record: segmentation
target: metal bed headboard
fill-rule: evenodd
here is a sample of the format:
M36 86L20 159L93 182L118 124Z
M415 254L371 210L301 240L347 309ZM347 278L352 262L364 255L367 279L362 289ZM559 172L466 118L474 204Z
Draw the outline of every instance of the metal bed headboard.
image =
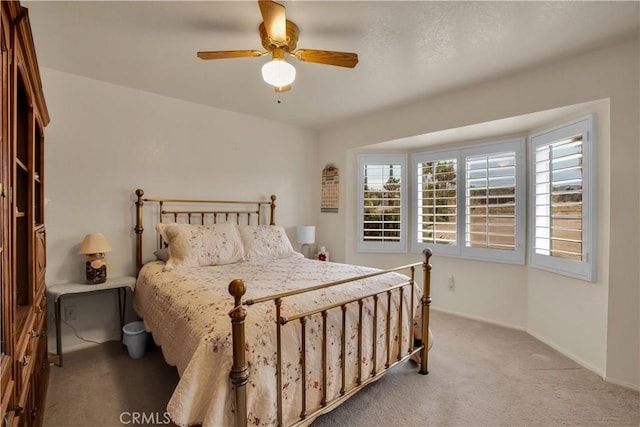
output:
M269 206L269 225L275 225L275 195L271 195L269 201L215 200L181 199L167 198L145 198L143 189L137 189L135 193L137 197L136 206L136 225L134 229L136 234L136 274L141 270L142 262L143 234L144 230L143 221L143 210L145 202L157 204L159 208L158 223L167 223L165 222L196 224L215 224L219 222L227 222L235 220L237 224L245 223L250 225L254 218L257 225L261 224L261 214L264 207ZM159 237L159 249L164 246L161 235ZM236 209L231 206L242 206ZM195 206L191 210L189 206Z

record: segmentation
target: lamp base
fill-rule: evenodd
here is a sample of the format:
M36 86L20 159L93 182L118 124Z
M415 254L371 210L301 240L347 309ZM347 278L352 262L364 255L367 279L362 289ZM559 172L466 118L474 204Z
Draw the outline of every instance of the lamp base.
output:
M107 278L107 269L106 264L104 261L104 254L100 257L95 255L97 254L93 254L87 257L86 266L86 284L98 284L105 283Z
M302 244L301 245L301 252L305 258L310 258L311 256L311 252L310 245L306 243ZM308 254L305 254L305 246L307 249Z

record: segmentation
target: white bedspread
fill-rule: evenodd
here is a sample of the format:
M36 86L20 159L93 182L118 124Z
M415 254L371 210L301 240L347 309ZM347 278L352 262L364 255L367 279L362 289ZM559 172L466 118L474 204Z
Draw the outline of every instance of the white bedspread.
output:
M229 378L232 361L231 324L228 314L234 302L228 291L229 281L239 278L244 280L247 290L245 298L255 298L368 273L375 270L370 268L309 260L299 256L277 260L244 262L222 266L193 268L164 272L162 262L147 263L140 272L135 291L134 308L162 349L166 362L177 367L180 380L166 409L177 425L232 426L233 393ZM247 358L250 370L250 378L247 387L249 425L277 425L276 395L275 314L274 304L270 302L248 307L246 323ZM301 409L300 322L292 322L283 328L283 382L284 422L288 424L298 419ZM283 304L284 316L346 299L407 281L407 276L393 273L364 281L286 299ZM319 407L322 393L321 353L322 345L322 318L318 315L307 320L307 413ZM329 400L338 394L341 386L340 356L341 312L339 308L329 312L329 360L333 362L327 370L328 380L327 393ZM354 384L357 376L357 329L358 303L348 305L347 338L354 342L347 347L347 384ZM363 347L363 377L367 377L372 371L372 322L373 298L368 298L365 304ZM409 310L410 288L406 287L404 292L402 346L403 355L409 350ZM384 343L387 299L386 292L378 301L378 316L377 341ZM398 336L392 332L391 363L395 361L398 354ZM396 315L400 295L393 294L392 326L398 323ZM376 363L378 372L386 361L386 352L378 350ZM416 285L416 302L422 293ZM416 303L414 314L420 313Z

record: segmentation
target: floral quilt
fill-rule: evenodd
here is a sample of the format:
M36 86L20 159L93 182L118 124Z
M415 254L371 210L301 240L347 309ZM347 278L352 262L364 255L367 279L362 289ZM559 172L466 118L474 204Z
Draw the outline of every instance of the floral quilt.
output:
M180 379L166 410L177 425L233 426L233 390L229 377L232 361L231 323L228 313L233 307L233 299L228 292L228 285L233 279L243 278L247 289L246 300L370 273L372 268L312 260L297 256L274 260L245 261L233 264L163 271L164 263L159 261L146 264L140 272L135 289L134 308L162 350L167 363L177 367ZM247 307L246 330L246 345L250 376L247 386L248 421L250 425L277 425L277 415L275 306L272 301ZM281 312L285 316L340 302L408 281L406 276L395 272L372 278L284 299ZM301 321L293 321L282 328L283 368L282 391L284 425L298 421L301 411ZM306 413L318 408L323 397L322 382L322 317L319 313L306 319ZM374 339L374 298L370 297L364 300L362 368L363 380L374 370L373 342L386 342L386 328L388 296L386 292L378 297L375 334ZM342 386L341 358L342 311L339 307L327 312L328 343L327 400L337 396ZM400 294L395 290L391 296L390 362L394 363L399 353L404 355L409 349L410 286L406 286L403 293L401 342L397 331ZM347 304L346 339L346 389L356 383L358 372L357 345L358 303ZM387 351L384 347L375 352L375 371L379 372L387 360ZM415 286L414 314L418 316L421 288Z

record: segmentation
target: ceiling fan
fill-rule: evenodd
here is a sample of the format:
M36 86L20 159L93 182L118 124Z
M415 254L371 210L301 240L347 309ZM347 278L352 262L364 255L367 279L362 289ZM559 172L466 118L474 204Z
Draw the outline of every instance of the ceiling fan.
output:
M286 19L284 5L268 0L258 0L259 5L263 20L259 27L262 44L266 51L252 50L210 51L201 51L197 53L198 57L205 60L250 57L261 57L271 54L273 59L262 67L263 79L274 87L277 93L291 90L291 85L295 79L296 70L292 65L285 61L285 54L291 55L302 61L352 68L358 64L358 57L356 53L341 52L310 49L296 49L299 32L298 25Z

